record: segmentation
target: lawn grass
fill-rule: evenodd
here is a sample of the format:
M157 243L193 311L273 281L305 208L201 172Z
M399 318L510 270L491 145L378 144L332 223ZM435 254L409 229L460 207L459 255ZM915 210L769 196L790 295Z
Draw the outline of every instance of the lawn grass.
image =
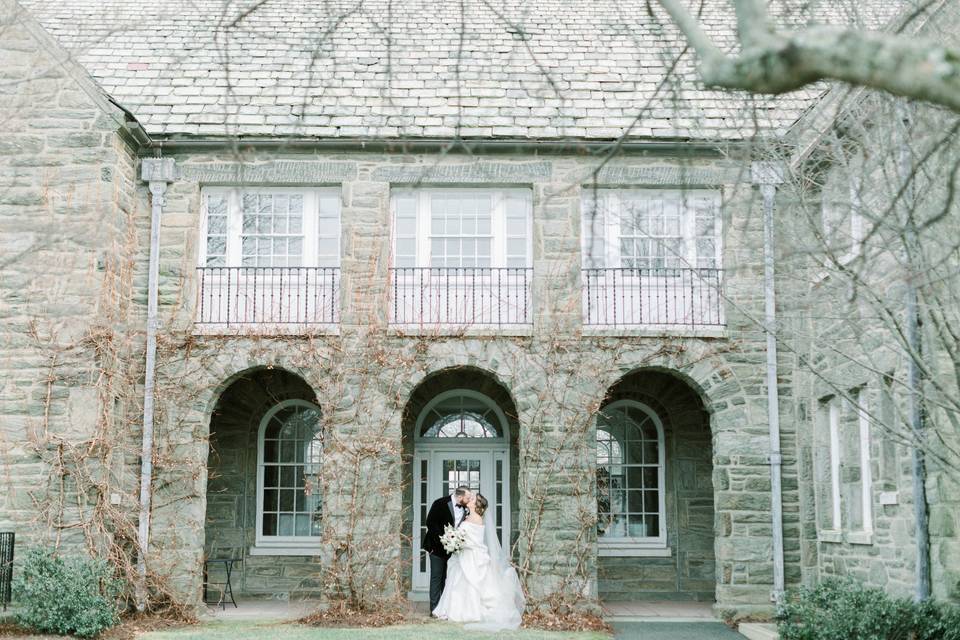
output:
M596 632L553 632L523 629L511 632L483 633L465 630L462 625L439 622L379 628L321 628L285 623L215 621L168 631L154 631L138 636L144 640L266 640L353 640L357 639L370 640L447 640L458 637L480 640L514 639L519 640L611 640L609 635Z

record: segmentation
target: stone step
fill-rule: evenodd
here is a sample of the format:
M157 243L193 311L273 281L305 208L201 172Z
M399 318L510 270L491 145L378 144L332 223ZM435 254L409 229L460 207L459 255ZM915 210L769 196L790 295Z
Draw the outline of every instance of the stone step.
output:
M763 623L742 623L738 625L738 632L750 640L779 640L779 635L775 624Z

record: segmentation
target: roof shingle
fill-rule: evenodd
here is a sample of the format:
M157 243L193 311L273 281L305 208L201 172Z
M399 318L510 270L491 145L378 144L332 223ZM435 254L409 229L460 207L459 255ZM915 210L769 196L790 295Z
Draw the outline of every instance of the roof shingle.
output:
M158 0L152 3L132 3L121 0L20 0L111 95L134 113L151 135L248 135L346 137L582 138L586 139L657 138L737 139L752 136L758 129L779 132L791 125L820 90L809 90L773 99L706 90L698 82L692 53L684 51L684 40L661 11L648 12L647 0L505 0L462 3L439 0L332 0L323 3L288 0ZM726 1L708 0L702 21L718 43L733 46L733 26Z

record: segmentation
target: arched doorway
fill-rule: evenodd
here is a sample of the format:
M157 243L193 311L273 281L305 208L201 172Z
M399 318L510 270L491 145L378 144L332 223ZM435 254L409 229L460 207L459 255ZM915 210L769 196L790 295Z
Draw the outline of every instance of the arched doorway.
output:
M690 600L712 603L715 599L716 573L712 438L709 414L697 391L678 376L663 370L646 369L632 372L613 385L596 416L598 592L604 602L647 600Z
M280 369L257 368L240 374L222 393L211 416L208 466L205 556L210 559L225 558L236 560L231 583L237 596L283 598L320 595L321 578L313 558L319 554L323 496L320 487L323 441L321 414L314 392L300 376ZM221 564L212 565L211 572L223 571Z
M501 543L508 546L514 541L516 462L515 440L516 436L515 410L508 393L490 375L478 370L456 369L436 374L420 385L411 396L405 415L405 439L410 456L409 476L411 488L408 492L411 516L406 524L409 533L411 569L410 578L411 595L415 600L426 596L429 585L429 561L421 549L427 511L434 500L450 494L461 484L484 494L490 502Z

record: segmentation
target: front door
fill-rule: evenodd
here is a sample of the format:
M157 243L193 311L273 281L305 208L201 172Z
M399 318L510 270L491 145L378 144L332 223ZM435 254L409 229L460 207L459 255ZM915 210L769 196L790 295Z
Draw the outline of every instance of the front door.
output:
M425 594L429 588L429 561L426 553L422 551L421 544L426 531L426 517L432 502L438 498L451 495L458 486L466 486L483 494L489 501L502 543L504 531L509 541L509 458L506 449L485 447L465 447L459 448L427 449L416 453L414 464L414 477L413 574L412 584L414 595Z

